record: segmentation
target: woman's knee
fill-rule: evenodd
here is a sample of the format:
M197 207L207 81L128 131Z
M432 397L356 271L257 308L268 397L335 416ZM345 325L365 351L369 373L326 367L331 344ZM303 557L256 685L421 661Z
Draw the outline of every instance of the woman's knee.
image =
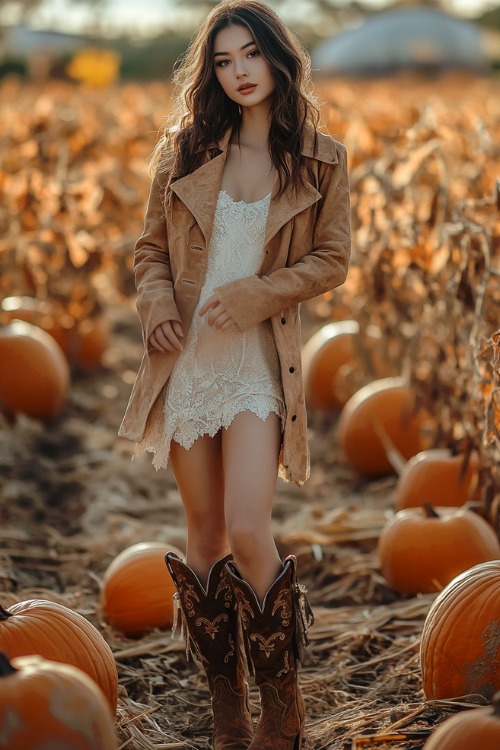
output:
M259 526L253 522L252 518L238 518L228 522L227 529L227 535L229 544L234 557L246 563L250 563L259 553L262 547L267 542L267 538L270 534L270 530L264 530Z
M222 511L215 507L212 509L198 509L195 507L191 507L185 511L188 532L191 536L216 540L226 536L226 528L225 519Z
M188 556L204 563L208 568L214 562L229 552L229 546L225 526L196 526L192 528L188 525L187 544L187 550Z

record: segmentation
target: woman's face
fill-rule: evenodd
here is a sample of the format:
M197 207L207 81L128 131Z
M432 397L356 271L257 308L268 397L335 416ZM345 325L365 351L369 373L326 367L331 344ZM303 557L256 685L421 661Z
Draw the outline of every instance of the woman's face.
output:
M269 104L269 100L275 86L268 64L261 54L250 31L245 26L237 25L229 25L220 31L215 37L213 63L217 79L227 96L242 107L251 107L265 103Z

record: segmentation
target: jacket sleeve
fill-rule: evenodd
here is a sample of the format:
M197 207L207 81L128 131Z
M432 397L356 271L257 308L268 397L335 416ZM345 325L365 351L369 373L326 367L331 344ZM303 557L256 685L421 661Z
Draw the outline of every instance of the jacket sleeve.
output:
M314 297L341 285L346 279L351 247L350 202L346 149L342 146L339 150L339 164L326 166L326 173L319 188L323 196L316 220L311 250L294 265L278 269L267 276L251 276L214 288L214 293L235 320L239 330L243 331L293 305Z
M143 339L146 346L152 332L158 324L171 320L182 321L175 303L168 245L165 210L162 199L162 189L163 175L156 175L152 181L145 218L143 235L136 242L134 254L134 264L135 282L138 293L136 305L143 332Z

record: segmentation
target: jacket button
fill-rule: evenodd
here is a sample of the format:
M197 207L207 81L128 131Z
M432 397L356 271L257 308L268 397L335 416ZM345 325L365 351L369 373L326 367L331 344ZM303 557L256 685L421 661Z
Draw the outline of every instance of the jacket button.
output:
M286 323L286 318L284 317L281 318L281 322L284 326Z
M291 420L292 422L296 420L297 419L297 415L293 415L291 418Z
M291 373L294 373L295 369L292 365L289 369L290 374Z

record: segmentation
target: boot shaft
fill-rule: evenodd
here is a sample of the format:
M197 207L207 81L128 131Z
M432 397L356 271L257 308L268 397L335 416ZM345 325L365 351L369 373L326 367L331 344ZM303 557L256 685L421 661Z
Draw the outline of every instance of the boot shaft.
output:
M187 648L202 665L206 674L210 692L214 725L213 738L213 750L243 750L251 745L253 730L248 701L248 691L244 676L244 667L241 652L236 601L226 567L230 555L216 562L209 572L206 587L203 586L193 570L174 553L167 553L166 562L177 589L175 596L185 631Z
M312 611L305 595L305 588L298 584L296 574L296 558L291 555L285 559L282 570L267 592L261 605L251 586L241 578L235 565L231 562L227 564L240 614L246 653L249 669L255 676L257 683L272 676L281 677L296 670L296 660L302 661L308 642L307 631L314 621Z
M174 553L167 553L166 563L178 592L174 595L176 610L180 616L185 633L188 652L203 665L207 673L211 671L231 677L235 675L238 667L237 650L238 628L236 602L226 568L227 563L232 557L229 555L216 562L209 572L206 587L202 585L195 572Z

